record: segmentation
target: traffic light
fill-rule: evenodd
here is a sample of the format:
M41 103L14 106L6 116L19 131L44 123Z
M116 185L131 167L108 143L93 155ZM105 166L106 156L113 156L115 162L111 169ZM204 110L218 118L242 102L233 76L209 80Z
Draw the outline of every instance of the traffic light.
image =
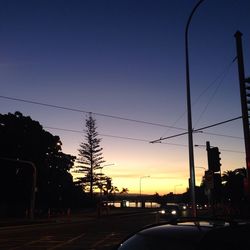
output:
M220 165L221 167L220 159L221 161L220 154L218 147L213 147L208 149L208 169L214 172L216 172L220 171Z

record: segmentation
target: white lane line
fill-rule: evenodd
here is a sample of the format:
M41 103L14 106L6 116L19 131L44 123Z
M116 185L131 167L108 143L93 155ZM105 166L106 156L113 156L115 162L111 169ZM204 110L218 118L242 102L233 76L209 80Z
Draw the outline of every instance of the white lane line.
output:
M54 249L59 248L68 244L72 242L77 240L77 239L81 238L86 234L84 233L80 235L69 240L63 242L53 247L47 249L47 250L51 250Z
M21 246L19 246L8 248L9 250L22 249L24 249L22 248L30 245L31 245L35 243L43 241L40 239L36 240L35 240L27 243Z
M91 246L94 250L95 248L96 247L104 242L116 234L114 233L110 233L112 234L109 234L101 240L97 242L93 245Z

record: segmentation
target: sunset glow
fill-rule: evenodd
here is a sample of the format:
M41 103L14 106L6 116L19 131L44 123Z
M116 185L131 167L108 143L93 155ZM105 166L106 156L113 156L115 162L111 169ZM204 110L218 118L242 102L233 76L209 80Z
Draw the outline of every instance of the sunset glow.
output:
M187 190L189 175L188 138L184 135L164 140L160 143L149 143L154 140L187 132L184 42L184 28L189 14L196 1L144 1L126 0L128 1L39 1L39 4L31 3L27 6L18 0L13 4L4 3L1 9L0 68L0 110L2 114L18 111L40 122L44 129L61 138L63 152L77 156L80 143L84 141L85 120L89 111L93 114L101 141L105 164L115 164L103 169L103 173L112 178L112 183L120 189L128 188L130 193L140 193L140 177L147 175L151 177L141 180L141 190L143 194L166 194L170 192L182 193ZM239 88L237 71L234 33L239 29L243 34L246 74L250 74L250 62L249 1L223 1L206 1L195 16L190 27L190 66L193 125L195 129L221 122L241 115ZM222 171L244 167L245 161L242 121L240 119L194 133L194 144L200 145L194 148L196 184L200 185L207 163L206 140L221 150Z

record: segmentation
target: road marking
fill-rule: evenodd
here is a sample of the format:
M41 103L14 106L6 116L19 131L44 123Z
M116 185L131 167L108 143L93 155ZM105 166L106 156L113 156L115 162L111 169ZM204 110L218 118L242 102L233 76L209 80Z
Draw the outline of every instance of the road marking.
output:
M9 248L9 250L20 249L24 249L22 248L33 244L39 242L41 242L41 239L37 240L35 240L27 243L21 246L17 246L15 247Z
M53 247L47 249L50 250L54 249L59 248L68 244L72 242L77 240L77 239L81 238L86 234L84 233L80 235L64 242L57 245Z
M95 249L95 247L96 247L104 242L108 239L115 235L116 234L112 232L112 233L108 235L101 240L97 242L93 245L92 244L91 248Z

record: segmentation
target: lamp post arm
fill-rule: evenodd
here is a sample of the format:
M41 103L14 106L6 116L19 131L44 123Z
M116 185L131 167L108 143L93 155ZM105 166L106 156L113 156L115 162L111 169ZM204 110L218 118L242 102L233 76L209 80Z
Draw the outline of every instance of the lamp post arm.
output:
M185 35L187 38L188 34L188 29L193 16L196 10L203 1L204 1L206 0L201 0L198 2L197 3L194 7L192 11L189 16L188 20L186 24Z

